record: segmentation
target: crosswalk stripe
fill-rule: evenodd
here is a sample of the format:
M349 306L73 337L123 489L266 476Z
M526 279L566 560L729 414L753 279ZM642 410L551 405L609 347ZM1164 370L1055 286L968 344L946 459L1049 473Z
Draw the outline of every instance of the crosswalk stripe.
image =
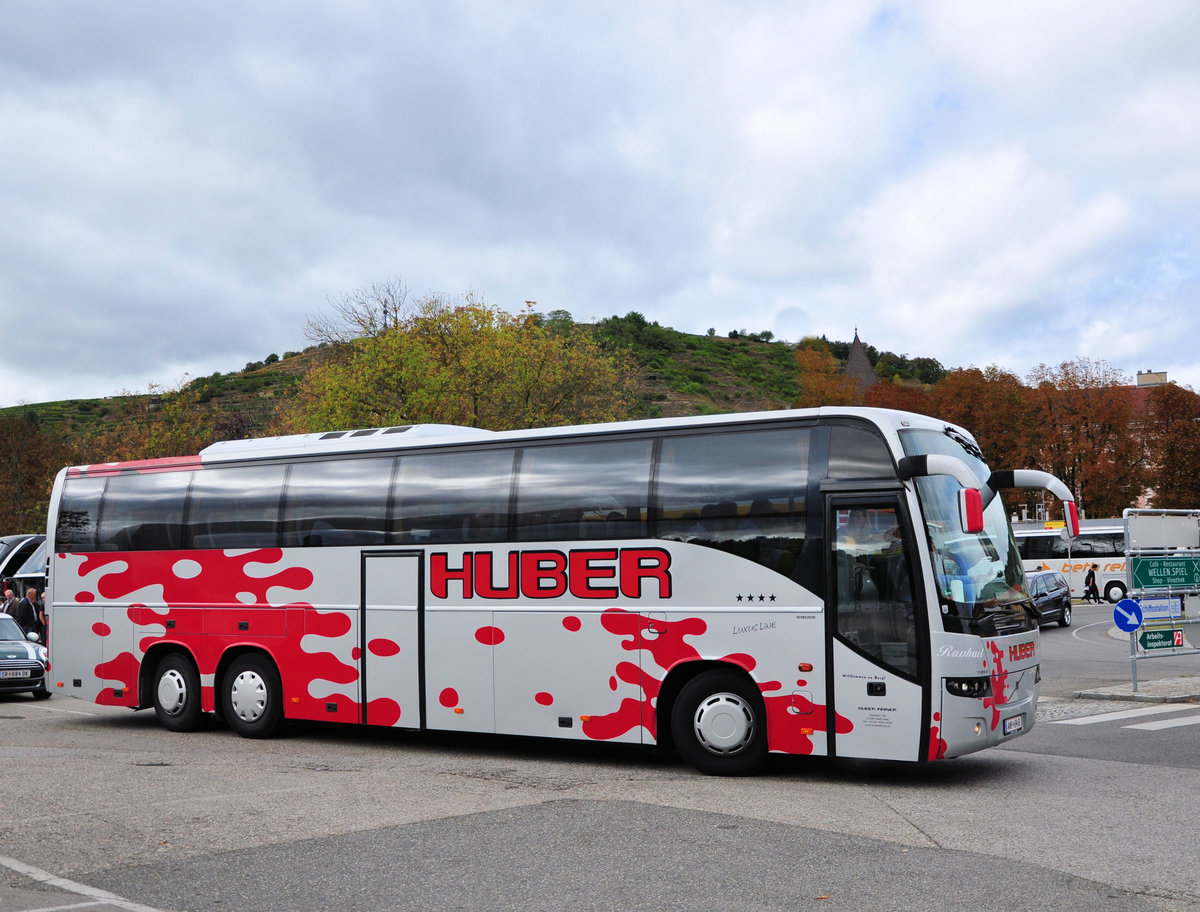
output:
M1195 710L1195 706L1191 704L1156 704L1151 706L1060 720L1056 720L1051 724L1085 725L1119 720L1149 715L1183 711L1188 710Z
M1192 716L1190 717L1174 718L1125 726L1125 728L1148 731L1153 731L1182 726L1200 724L1200 716Z

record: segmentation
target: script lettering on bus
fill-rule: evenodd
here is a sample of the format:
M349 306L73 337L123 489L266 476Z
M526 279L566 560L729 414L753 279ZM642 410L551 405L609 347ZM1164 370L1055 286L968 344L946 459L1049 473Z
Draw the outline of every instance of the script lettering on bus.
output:
M1009 646L1009 662L1018 661L1034 657L1036 649L1035 643L1031 641L1023 643Z
M964 648L960 648L948 645L939 646L938 655L942 657L962 658L971 659L983 659L985 655L983 649Z
M507 599L554 599L568 594L583 599L639 599L646 595L664 599L671 598L670 552L660 548L574 549L569 552L546 550L509 551L506 555L487 552L465 552L453 563L449 552L434 552L429 555L430 588L434 598L448 599L452 582L461 588L462 598ZM504 567L497 580L497 563Z

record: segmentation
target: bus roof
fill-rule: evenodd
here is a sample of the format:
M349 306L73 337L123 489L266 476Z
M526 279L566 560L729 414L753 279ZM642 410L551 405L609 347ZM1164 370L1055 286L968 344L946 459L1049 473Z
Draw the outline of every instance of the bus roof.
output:
M861 417L892 431L910 427L939 430L953 425L927 416L885 409L844 407L823 407L803 410L781 410L651 419L593 424L499 431L444 424L422 424L222 441L203 448L197 456L76 467L70 474L105 474L132 468L163 470L186 466L299 456L310 456L386 451L478 442L510 442L582 435L626 433L646 430L718 427L724 424L738 424L823 417ZM970 433L956 427L957 431L971 439Z

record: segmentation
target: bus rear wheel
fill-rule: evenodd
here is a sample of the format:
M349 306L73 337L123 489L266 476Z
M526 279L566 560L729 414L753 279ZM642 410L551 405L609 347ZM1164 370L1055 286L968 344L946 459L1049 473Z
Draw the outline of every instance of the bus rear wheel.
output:
M199 725L202 715L199 675L188 657L178 652L172 652L162 658L156 668L152 691L154 708L159 723L168 730L180 732L192 731Z
M684 685L672 709L671 728L676 748L683 759L700 772L712 775L746 775L760 767L766 759L767 747L765 712L761 696L748 678L735 672L722 670L702 673Z
M222 689L224 718L236 733L245 738L268 738L277 734L283 727L282 685L278 672L271 660L257 655L246 655L235 659L226 672Z
M1105 597L1108 602L1115 604L1125 598L1126 594L1126 588L1120 581L1114 581L1107 584L1104 591Z

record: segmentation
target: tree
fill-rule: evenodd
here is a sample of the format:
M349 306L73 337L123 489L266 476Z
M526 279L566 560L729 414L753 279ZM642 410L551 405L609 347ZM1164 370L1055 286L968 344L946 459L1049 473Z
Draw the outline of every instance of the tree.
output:
M1135 504L1145 486L1144 454L1137 436L1130 431L1134 416L1132 387L1129 378L1105 362L1081 358L1050 368L1043 364L1029 374L1033 405L1033 426L1037 428L1035 450L1038 466L1058 476L1072 491L1080 508L1093 516L1113 516Z
M985 369L973 368L953 370L934 386L930 395L930 414L965 428L973 434L991 464L998 468L1021 468L1030 466L1034 448L1033 431L1028 391L1016 376L992 364Z
M60 468L74 461L74 455L66 438L55 430L42 427L36 412L30 411L20 416L0 418L0 435L9 443L0 459L0 504L9 532L33 532L45 527L53 479Z
M895 409L929 415L932 414L930 398L922 389L888 381L875 383L864 392L864 406Z
M431 299L413 300L405 282L397 277L354 290L328 299L329 310L309 318L304 331L307 338L317 344L348 345L361 338L376 338L397 327L423 304L428 304Z
M855 381L844 374L839 363L830 351L828 344L821 339L806 338L800 344L794 353L802 392L794 407L809 408L825 405L850 405L861 404L858 387Z
M204 388L183 386L173 390L164 390L152 383L146 395L126 394L107 431L88 441L89 462L138 460L193 455L219 437L215 429L217 413L208 405Z
M343 353L312 369L302 381L297 400L283 407L277 422L280 431L297 432L416 423L446 423L499 430L623 419L632 407L632 368L621 353L604 353L595 339L581 329L556 320L548 327L529 310L517 317L466 296L466 303L450 306L429 298L384 332L355 339Z
M1148 463L1146 482L1151 489L1153 507L1161 509L1194 509L1200 506L1200 419L1200 396L1190 389L1171 383L1149 389L1146 394L1146 413L1141 427Z

